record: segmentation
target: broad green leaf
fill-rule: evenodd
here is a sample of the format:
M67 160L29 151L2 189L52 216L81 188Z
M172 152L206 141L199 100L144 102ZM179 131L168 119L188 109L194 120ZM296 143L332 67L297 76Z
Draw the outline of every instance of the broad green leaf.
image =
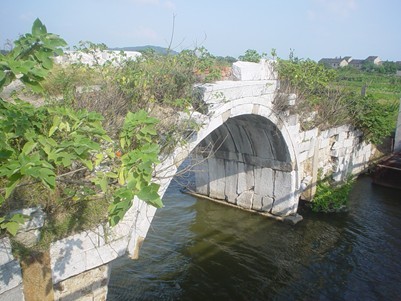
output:
M38 81L32 80L27 76L25 75L23 75L20 79L25 85L29 87L35 92L40 93L38 92L43 92L43 88Z
M104 193L105 191L106 193L108 186L108 180L106 176L103 176L99 183L100 187Z
M68 167L71 166L72 162L72 161L74 158L74 156L65 152L63 152L63 156L61 157L61 161L64 167Z
M56 48L58 47L62 47L67 46L67 43L61 38L57 35L53 34L48 34L43 42L44 42L44 46L53 50L58 54L56 55L62 55L63 53L62 49Z
M94 161L95 166L97 166L101 163L104 158L104 155L101 153L99 153L95 155L95 163Z
M93 170L93 164L91 160L87 160L81 159L81 161L89 170Z
M7 199L11 194L14 189L20 181L22 177L19 173L18 174L14 174L10 177L8 178L9 182L6 187L5 192L5 198Z
M42 181L48 188L53 190L55 187L56 186L55 175L53 171L47 168L41 168L39 171L39 177Z
M5 229L13 236L15 236L17 234L19 227L19 223L12 221L7 221L9 222L5 222Z
M50 129L48 135L48 137L51 137L58 128L58 125L53 125Z
M124 185L125 183L125 178L124 173L125 173L123 168L122 167L119 171L118 176L118 182L120 185Z
M24 148L23 146L22 153L23 153L27 155L36 147L37 143L32 141L27 141L29 142L25 143Z
M46 34L47 32L47 30L44 24L43 25L39 18L37 18L34 22L32 28L32 35L36 36Z
M164 207L163 206L163 204L159 195L158 192L160 185L153 183L149 184L151 185L145 187L138 193L138 197L142 200L158 208Z
M0 160L6 159L10 158L13 153L14 152L10 150L6 150L2 149L4 150L0 150Z
M119 176L115 173L111 172L106 172L106 176L109 178L117 179L118 177Z
M120 137L120 145L122 149L125 149L126 141L126 139L122 137L121 139Z
M23 215L19 213L12 215L12 218L11 216L10 221L13 221L18 223L21 224L25 222L25 219Z

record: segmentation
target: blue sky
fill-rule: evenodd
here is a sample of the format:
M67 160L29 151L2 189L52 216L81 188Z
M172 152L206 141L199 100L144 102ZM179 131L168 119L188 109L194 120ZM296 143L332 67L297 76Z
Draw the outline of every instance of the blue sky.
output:
M231 1L219 0L73 0L0 0L0 49L4 46L6 39L14 40L20 35L29 31L33 22L38 16L47 27L48 31L58 34L72 46L77 44L80 40L104 43L110 47L150 45L167 46L171 37L173 15L175 15L175 26L173 48L178 51L204 45L212 54L237 57L249 49L270 53L271 48L276 48L279 56L285 59L292 48L298 57L318 60L323 57L332 57L349 55L355 58L365 58L370 55L378 55L384 60L401 60L401 0L264 0Z

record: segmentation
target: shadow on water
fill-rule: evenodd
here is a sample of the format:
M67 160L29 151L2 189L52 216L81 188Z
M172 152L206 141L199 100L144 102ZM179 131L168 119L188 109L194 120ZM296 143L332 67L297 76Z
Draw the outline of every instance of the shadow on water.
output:
M166 207L158 211L141 251L140 260L134 261L127 258L120 258L114 262L109 287L108 300L399 300L401 296L401 229L401 199L398 191L370 185L370 178L362 177L356 183L351 196L348 213L336 214L317 214L306 211L302 212L304 220L295 226L289 225L223 205L203 200L197 200L190 196L181 194L177 185L171 185L164 199Z

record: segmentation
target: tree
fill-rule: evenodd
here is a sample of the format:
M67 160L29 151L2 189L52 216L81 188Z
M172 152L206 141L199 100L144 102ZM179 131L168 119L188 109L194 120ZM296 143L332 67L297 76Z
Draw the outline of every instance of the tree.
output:
M61 101L40 107L36 107L15 97L14 102L6 102L0 98L0 179L2 186L0 190L0 206L13 201L12 195L18 189L27 186L48 190L46 201L58 206L64 205L70 211L75 210L77 203L103 199L109 204L108 222L112 227L119 222L131 206L134 195L157 207L163 206L158 192L159 185L151 183L154 164L158 163L159 148L155 127L158 119L149 117L145 110L126 114L118 142L111 140L102 124L104 118L101 114L83 109L76 109ZM21 36L15 43L14 49L5 55L0 55L0 91L7 85L18 78L35 92L43 92L41 83L47 76L53 65L52 59L55 54L61 55L65 41L56 35L49 33L40 20L36 19L32 27L32 32ZM15 236L19 225L24 219L21 214L10 215L6 210L9 204L1 210L0 227ZM56 197L51 200L52 191ZM95 170L100 166L104 167L100 170ZM76 218L71 225L76 225Z
M259 63L263 56L263 53L262 55L257 52L258 51L251 49L247 49L244 55L239 56L239 60L243 61Z

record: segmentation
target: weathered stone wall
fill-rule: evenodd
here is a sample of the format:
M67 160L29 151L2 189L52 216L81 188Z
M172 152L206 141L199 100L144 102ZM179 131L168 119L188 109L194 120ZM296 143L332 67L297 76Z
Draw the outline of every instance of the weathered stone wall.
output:
M316 128L304 132L300 132L298 138L298 155L302 185L301 183L302 194L302 198L306 200L311 200L315 192L316 184L319 177L324 177L331 176L335 182L345 180L348 176L358 174L362 172L367 168L370 161L375 152L375 148L362 140L362 132L359 131L348 125L336 127L324 131L320 131Z
M24 300L22 279L21 272L21 268L19 262L15 260L12 254L12 250L10 240L7 238L2 238L0 241L0 300L15 301Z

